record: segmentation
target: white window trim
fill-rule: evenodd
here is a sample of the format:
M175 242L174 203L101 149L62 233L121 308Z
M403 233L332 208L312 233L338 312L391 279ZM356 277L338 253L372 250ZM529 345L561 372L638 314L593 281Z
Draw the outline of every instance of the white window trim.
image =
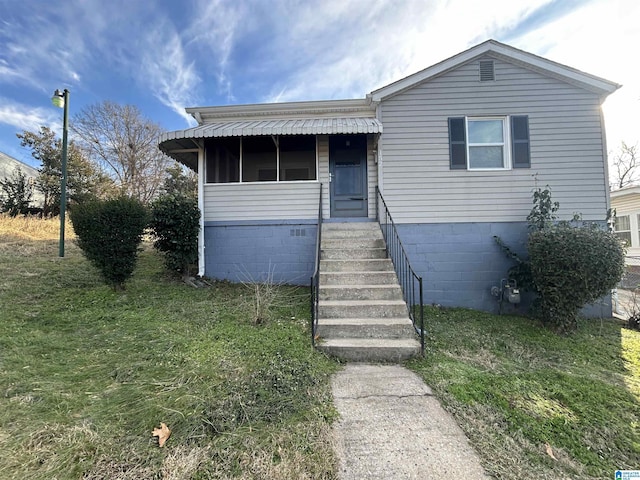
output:
M511 154L510 121L510 116L466 116L465 119L466 150L467 168L468 171L504 171L512 169ZM485 120L501 120L503 125L503 142L499 143L471 143L469 139L469 121L482 121ZM499 146L503 147L503 167L479 168L475 167L471 167L470 147L477 147L480 146Z
M629 221L629 229L622 230L618 229L617 221L614 227L614 232L617 236L618 233L629 233L630 243L626 246L630 248L638 245L637 241L634 241L634 238L638 230L637 217L634 213L625 213L623 214L617 215L617 218L628 217Z

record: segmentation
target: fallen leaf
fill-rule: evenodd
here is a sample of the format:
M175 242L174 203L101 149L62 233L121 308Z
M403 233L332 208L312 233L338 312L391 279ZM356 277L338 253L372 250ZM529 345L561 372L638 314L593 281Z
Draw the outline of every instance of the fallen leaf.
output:
M153 428L152 435L158 437L159 445L161 447L163 447L165 443L170 436L171 435L171 431L163 421L161 424L161 428Z
M557 461L557 459L554 455L552 448L548 443L545 443L546 451L547 455L548 455L553 459Z

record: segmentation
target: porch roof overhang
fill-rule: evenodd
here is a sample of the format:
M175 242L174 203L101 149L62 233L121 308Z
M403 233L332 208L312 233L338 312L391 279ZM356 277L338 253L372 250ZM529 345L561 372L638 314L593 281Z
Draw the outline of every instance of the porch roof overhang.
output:
M382 133L383 129L382 123L375 118L363 117L339 117L248 120L235 120L223 122L206 123L189 129L162 133L158 146L166 154L195 170L197 166L197 153L202 144L201 140L207 138L277 135L320 135L343 134L377 134Z

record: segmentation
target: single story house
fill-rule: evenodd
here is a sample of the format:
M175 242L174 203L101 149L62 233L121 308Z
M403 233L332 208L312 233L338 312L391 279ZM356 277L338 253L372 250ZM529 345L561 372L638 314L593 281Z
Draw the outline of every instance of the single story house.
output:
M490 287L500 284L511 264L492 238L497 235L517 250L524 249L533 188L549 185L564 217L580 211L585 220L605 221L609 203L605 134L601 104L620 85L492 40L487 41L358 99L187 108L199 124L195 127L163 134L158 145L162 151L198 172L202 228L200 242L199 274L234 281L252 279L307 284L314 268L316 235L319 207L324 221L375 221L378 210L376 188L382 193L413 266L424 279L425 302L495 311L498 305Z
M610 192L611 202L611 207L616 213L614 229L618 237L626 243L627 247L627 257L626 261L627 265L640 266L640 186L634 185Z

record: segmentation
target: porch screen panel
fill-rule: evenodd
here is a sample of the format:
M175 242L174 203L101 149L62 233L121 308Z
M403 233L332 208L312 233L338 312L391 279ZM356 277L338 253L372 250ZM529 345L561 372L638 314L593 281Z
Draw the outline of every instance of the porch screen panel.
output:
M275 143L273 137L269 136L261 136L257 137L243 137L242 142L242 182L277 181L277 152Z
M279 136L280 162L280 181L316 180L316 137L313 135L297 135L293 136Z
M230 183L239 182L240 150L240 139L237 137L229 137L227 138L217 138L207 139L205 143L205 167L206 183Z

